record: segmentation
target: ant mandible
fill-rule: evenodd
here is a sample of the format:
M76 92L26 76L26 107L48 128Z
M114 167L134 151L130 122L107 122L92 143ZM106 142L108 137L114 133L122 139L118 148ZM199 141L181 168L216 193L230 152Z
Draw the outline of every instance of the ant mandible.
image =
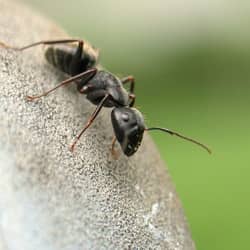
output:
M192 142L200 146L211 153L211 150L205 145L191 138L182 135L174 131L164 128L156 127L146 128L144 122L143 116L140 111L133 107L135 102L135 96L134 92L135 82L134 78L130 76L120 79L113 74L105 70L101 70L96 67L97 66L99 51L84 41L79 39L63 39L61 40L47 40L36 42L20 48L10 46L4 43L0 42L0 46L9 49L20 51L39 45L56 45L61 44L61 46L49 46L45 52L45 56L48 62L65 73L71 76L71 77L61 82L55 87L39 95L33 96L26 96L29 101L35 100L47 95L62 86L75 82L78 90L81 94L85 94L88 100L97 106L85 125L70 147L72 153L76 144L82 135L93 122L103 107L113 107L111 114L111 119L115 136L112 143L112 153L115 155L114 146L117 139L125 155L130 156L136 152L141 143L143 137L144 131L159 130ZM127 83L130 83L130 87L129 92L122 86ZM77 46L70 46L70 44L77 43Z

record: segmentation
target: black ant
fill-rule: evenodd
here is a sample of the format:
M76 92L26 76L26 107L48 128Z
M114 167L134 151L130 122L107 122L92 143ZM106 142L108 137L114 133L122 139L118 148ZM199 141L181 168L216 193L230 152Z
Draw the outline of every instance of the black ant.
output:
M47 95L62 86L75 82L78 90L81 94L85 94L88 100L97 106L85 125L70 147L71 152L82 135L95 119L103 107L113 107L111 114L111 119L115 136L112 143L112 153L115 153L114 149L115 141L118 141L125 155L130 156L136 152L142 141L144 131L159 130L192 142L202 147L210 153L210 149L205 145L193 139L189 138L169 129L156 127L148 128L145 127L143 116L137 109L133 108L135 101L135 96L134 92L135 82L134 78L130 76L120 79L113 74L105 70L97 69L98 54L98 50L81 40L77 39L66 39L62 40L49 40L41 41L19 48L10 46L0 42L0 46L10 49L21 51L39 45L46 45L65 44L62 46L51 46L46 49L45 56L48 62L65 73L71 76L71 77L61 82L55 87L39 95L33 96L27 96L28 100L32 101ZM122 86L127 83L130 83L130 87L129 92ZM67 43L77 43L79 46L71 46Z

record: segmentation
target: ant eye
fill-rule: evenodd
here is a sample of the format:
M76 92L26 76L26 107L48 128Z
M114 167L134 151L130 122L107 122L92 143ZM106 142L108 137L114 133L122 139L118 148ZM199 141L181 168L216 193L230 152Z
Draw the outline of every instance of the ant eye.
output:
M127 122L129 119L129 117L128 113L123 113L122 116L123 121Z

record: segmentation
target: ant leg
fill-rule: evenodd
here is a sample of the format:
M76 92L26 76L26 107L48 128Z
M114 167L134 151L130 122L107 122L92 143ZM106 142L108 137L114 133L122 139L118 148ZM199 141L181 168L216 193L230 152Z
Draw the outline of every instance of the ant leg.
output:
M78 43L83 45L83 41L79 39L63 39L59 40L44 40L34 43L21 47L17 47L11 46L2 42L0 42L0 46L5 48L7 49L11 49L15 50L20 51L33 47L39 45L49 45L56 44L69 43L78 42Z
M123 84L130 83L130 93L134 94L132 93L134 93L135 84L135 80L133 76L128 76L122 79L121 80L121 81Z
M111 95L107 94L105 96L98 105L95 110L92 114L88 120L86 124L74 141L70 147L70 151L73 152L74 150L74 148L76 144L82 135L86 130L93 122L94 120L97 116L101 110L105 102L110 96Z
M83 47L84 43L81 39L81 41L79 41L78 46L75 53L72 58L72 60L69 65L69 69L70 75L72 75L73 76L78 74L82 72L82 65L81 61L83 52Z
M134 93L135 85L135 80L133 76L128 76L122 79L121 80L121 81L123 84L130 83L130 88L129 93L130 91L129 97L131 100L130 104L128 105L131 107L133 107L135 102L136 97Z
M115 136L114 136L112 140L111 151L113 157L116 161L119 157L119 155L118 151L115 150L115 146L116 140L117 140Z
M45 92L40 95L32 96L27 96L27 99L30 101L34 101L32 100L40 98L44 96L45 96L54 91L60 87L61 87L70 83L74 81L82 78L87 76L87 78L88 80L90 76L94 76L96 74L97 70L98 69L94 68L89 70L88 70L75 76L71 77L70 78L65 80L61 82L55 87Z
M78 46L75 53L69 66L69 72L71 76L77 75L82 72L82 65L80 64L82 56L83 51L84 41L79 39L64 39L60 40L45 40L30 44L26 46L18 48L19 47L13 47L2 42L0 42L0 46L4 47L4 48L20 51L39 45L48 45L59 44L72 43L77 42L78 44Z
M136 96L135 95L131 93L130 95L129 93L129 98L131 101L129 105L129 107L133 107L135 102Z

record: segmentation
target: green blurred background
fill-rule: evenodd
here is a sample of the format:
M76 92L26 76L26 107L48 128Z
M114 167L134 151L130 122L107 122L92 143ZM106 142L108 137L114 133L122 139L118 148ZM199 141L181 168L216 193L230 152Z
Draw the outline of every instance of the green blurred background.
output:
M249 118L250 90L250 32L249 28L250 14L250 3L243 1L236 2L207 0L203 1L190 0L184 1L157 0L153 1L139 0L131 0L121 1L117 0L97 1L77 0L73 1L63 0L23 0L60 24L71 36L85 38L101 50L101 63L112 72L123 75L131 74L136 77L137 106L145 115L148 126L161 126L171 128L198 139L211 146L214 154L210 155L196 146L165 134L154 132L153 136L164 160L167 164L184 207L197 248L202 250L243 249L250 249L250 202L249 198L250 160L249 153L250 145Z

